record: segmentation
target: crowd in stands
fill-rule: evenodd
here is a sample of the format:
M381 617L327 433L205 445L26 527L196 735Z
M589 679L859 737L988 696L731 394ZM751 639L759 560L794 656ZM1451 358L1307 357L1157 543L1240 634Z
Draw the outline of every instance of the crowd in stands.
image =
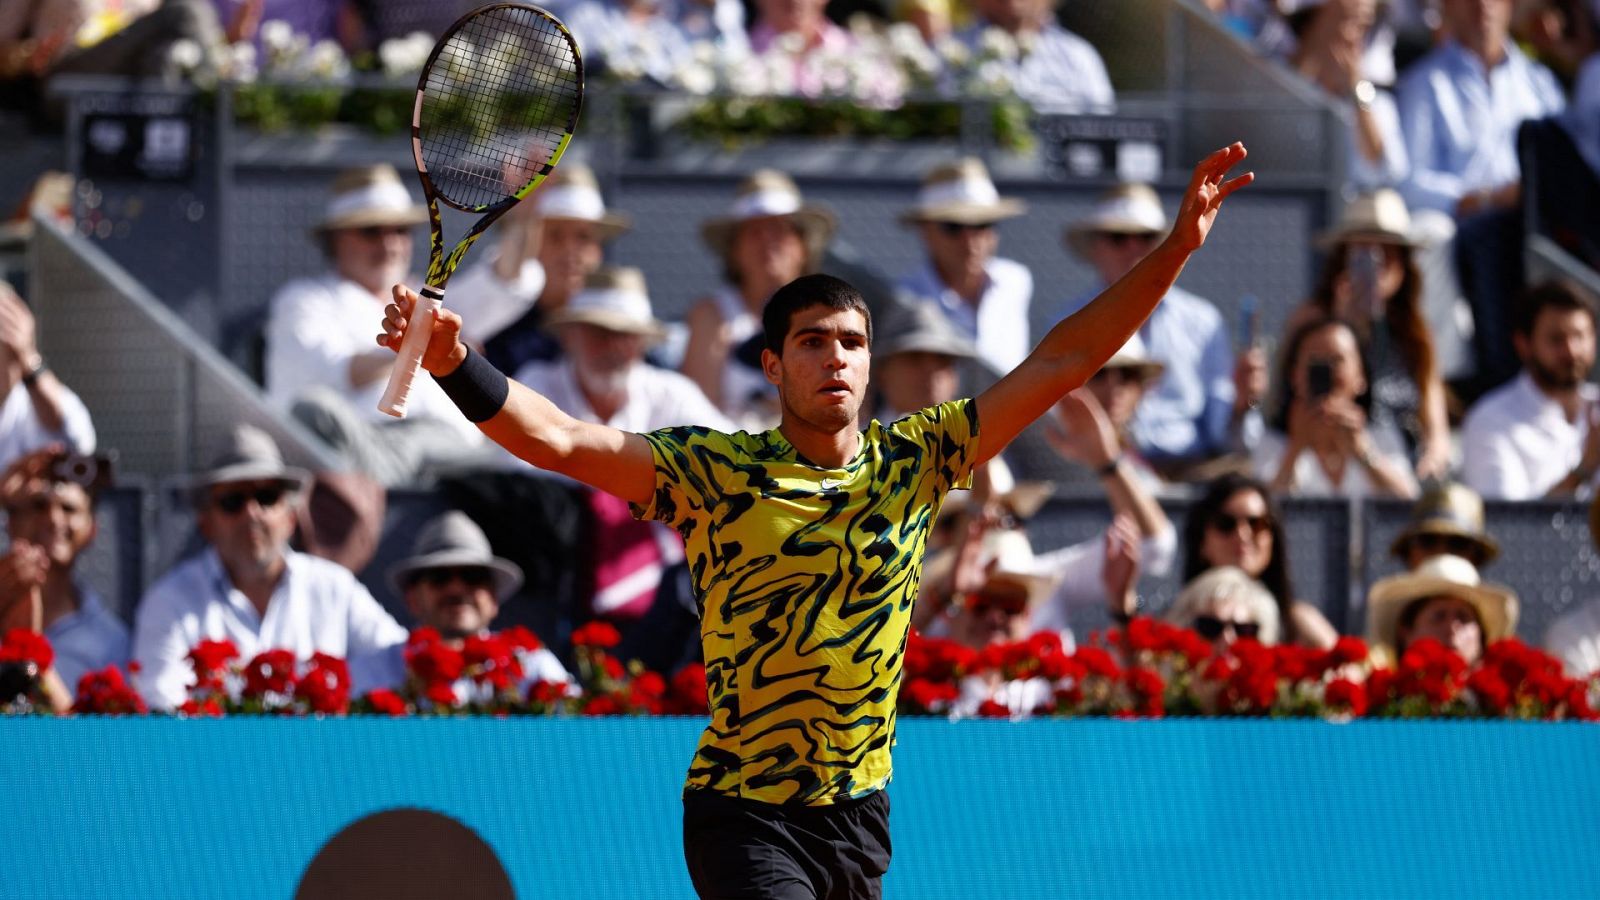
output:
M1110 500L1111 517L1093 540L1036 553L1025 526L1052 487L1017 481L1002 458L987 465L970 497L948 504L930 548L915 627L976 649L1046 631L1073 647L1074 610L1099 609L1123 623L1142 611L1138 580L1181 564L1182 591L1165 615L1223 649L1237 639L1329 649L1340 634L1294 580L1280 500L1291 496L1413 499L1416 513L1393 549L1408 571L1366 586L1367 639L1396 657L1421 636L1436 639L1470 663L1517 628L1517 594L1479 576L1498 551L1482 500L1592 499L1600 464L1600 388L1595 387L1597 297L1570 280L1522 283L1518 128L1524 121L1559 116L1575 154L1600 163L1600 58L1593 55L1599 4L1500 0L1209 0L1229 28L1335 99L1349 120L1346 206L1319 242L1324 267L1276 336L1231 331L1209 300L1175 287L1136 336L1047 418L1043 439ZM416 231L427 217L391 166L357 165L333 178L312 233L327 266L284 284L271 301L263 389L273 407L323 440L353 473L385 488L441 484L460 508L420 530L413 555L389 573L409 621L457 642L485 633L528 578L544 653L529 679L568 681L572 631L595 619L617 627L624 654L669 673L695 657L697 624L677 534L635 519L625 502L543 476L487 441L423 378L404 421L375 410L393 355L373 342L392 283L416 283ZM73 570L94 535L94 432L88 412L38 352L29 306L6 287L0 293L0 484L10 544L0 559L0 621L46 634L63 683L109 663L137 662L136 688L158 710L182 703L191 648L205 640L346 657L360 686L394 685L408 633L342 563L302 549L312 474L288 467L268 434L243 426L186 485L204 548L154 581L128 630ZM761 307L777 287L822 267L839 219L778 170L752 172L698 232L724 273L678 324L654 315L647 272L607 262L607 244L632 226L580 160L571 160L494 229L450 284L449 303L485 357L577 418L640 432L678 424L757 432L775 426L781 399L762 368ZM919 237L925 255L875 311L873 418L887 420L979 390L1012 369L1032 347L1028 311L1040 302L1066 317L1130 271L1166 234L1169 218L1151 185L1117 184L1061 231L1062 248L1090 266L1096 283L1045 290L1022 263L1002 257L997 223L1030 215L1025 202L1002 195L978 158L954 158L929 170L899 221ZM90 57L125 74L150 74L153 33L170 44L210 27L214 40L248 41L264 16L284 18L312 37L360 43L361 4L232 0L119 4L127 57L102 56L85 31L104 12L91 3L42 0L0 12L0 75L49 76ZM675 73L702 40L731 53L847 53L856 34L829 19L821 0L582 0L559 6L600 68L624 54L647 73ZM979 42L990 25L1014 39L1012 82L1022 96L1056 112L1109 112L1116 100L1095 48L1060 27L1043 0L910 1L887 11L931 41ZM1556 621L1540 639L1577 676L1600 669L1600 599ZM1475 324L1473 377L1447 382L1428 311L1465 301ZM1184 522L1170 522L1157 500L1175 494L1197 498ZM490 550L532 543L530 533L550 536L514 561Z

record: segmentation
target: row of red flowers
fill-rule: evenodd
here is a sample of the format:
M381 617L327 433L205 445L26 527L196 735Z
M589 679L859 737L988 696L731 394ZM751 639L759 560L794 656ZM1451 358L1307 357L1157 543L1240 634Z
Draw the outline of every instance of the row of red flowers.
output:
M1512 639L1494 643L1474 667L1431 639L1414 642L1392 668L1374 665L1362 640L1345 636L1327 651L1238 640L1221 654L1195 633L1148 619L1138 619L1069 653L1053 632L978 650L912 633L907 643L899 708L902 715L1061 716L1228 716L1370 718L1464 717L1595 721L1600 673L1588 680L1566 678L1555 658ZM245 661L230 641L202 641L188 655L195 679L179 715L204 717L240 714L295 715L707 715L705 668L692 664L669 678L611 655L620 638L611 625L594 621L573 634L577 682L546 681L530 677L540 640L523 627L451 643L429 628L414 631L403 650L405 683L353 697L347 662L321 653L303 661L287 650L267 650ZM88 714L133 715L149 711L120 668L108 667L79 679L73 711ZM45 638L18 628L0 641L0 665L16 664L42 674L54 660ZM47 710L33 685L16 698L0 698L7 712ZM1034 690L1006 693L1000 686L1021 683Z

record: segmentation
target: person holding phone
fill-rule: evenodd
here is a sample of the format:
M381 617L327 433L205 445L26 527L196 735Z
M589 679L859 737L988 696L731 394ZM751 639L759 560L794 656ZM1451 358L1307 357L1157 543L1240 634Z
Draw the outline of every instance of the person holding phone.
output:
M1386 496L1414 498L1418 486L1405 459L1401 439L1394 429L1376 426L1369 417L1371 399L1367 370L1354 329L1343 321L1324 317L1306 324L1291 336L1284 355L1285 367L1279 376L1285 394L1269 429L1254 451L1254 469L1276 492L1306 496Z

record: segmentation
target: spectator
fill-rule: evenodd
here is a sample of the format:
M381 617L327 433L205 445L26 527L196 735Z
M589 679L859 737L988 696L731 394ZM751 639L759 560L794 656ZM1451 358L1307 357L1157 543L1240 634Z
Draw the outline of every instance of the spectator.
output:
M668 9L658 0L581 0L571 6L563 19L579 42L586 69L593 67L594 72L640 73L660 86L672 86L676 81L676 74L694 58L689 36L670 15Z
M1573 86L1582 63L1596 48L1597 28L1592 0L1523 0L1515 5L1509 31L1513 40L1533 58L1549 68L1565 89Z
M1188 582L1179 593L1165 618L1174 625L1193 630L1203 638L1212 642L1216 653L1222 653L1237 639L1253 639L1268 647L1280 643L1281 629L1277 606L1270 591L1239 567L1221 566L1207 570Z
M1499 545L1485 530L1483 500L1471 488L1459 483L1445 483L1428 488L1413 508L1410 521L1391 546L1391 553L1413 571L1426 561L1441 554L1465 559L1480 569L1499 556Z
M758 55L777 48L783 38L797 45L796 55L804 55L819 51L840 54L847 53L855 43L849 33L829 20L824 13L828 0L754 0L755 20L749 31L750 48Z
M78 560L96 536L95 507L101 478L95 458L72 457L50 450L39 450L18 459L0 477L0 505L4 506L10 546L0 559L0 623L19 625L44 634L55 651L54 667L67 687L75 687L83 673L126 663L130 649L127 629L93 588L81 580L74 571Z
M1000 55L1010 70L1011 80L1017 94L1040 112L1068 114L1109 113L1115 109L1114 92L1103 61L1093 45L1058 25L1050 0L975 0L974 6L980 21L962 36L974 53L984 53L987 47L996 43L1005 45ZM991 32L1003 34L1004 38L997 42Z
M1593 599L1572 609L1551 622L1543 636L1543 647L1562 661L1568 675L1580 678L1600 673L1600 599ZM1589 524L1591 539L1600 549L1600 496L1589 505Z
M1104 460L1088 457L1082 451L1081 434L1075 434L1071 423L1064 417L1057 418L1064 429L1047 430L1047 437L1063 456L1093 468L1116 459L1145 490L1156 491L1163 485L1162 479L1140 455L1132 440L1130 432L1133 419L1146 392L1161 377L1164 367L1149 357L1139 336L1135 334L1089 380L1085 387L1086 398L1097 411L1097 418L1105 418L1111 434L1111 450Z
M1408 70L1396 89L1405 129L1410 176L1401 186L1411 210L1431 233L1442 237L1454 233L1454 253L1461 286L1473 313L1476 380L1483 387L1495 387L1513 375L1517 364L1507 336L1506 320L1515 292L1522 283L1521 175L1515 140L1521 122L1561 114L1565 102L1558 83L1546 68L1529 60L1507 36L1512 0L1443 0L1444 42Z
M1420 568L1374 582L1368 596L1367 638L1377 661L1399 660L1411 642L1428 637L1438 641L1470 665L1480 661L1485 648L1497 640L1514 635L1519 608L1517 595L1503 586L1481 582L1478 571L1467 559L1442 554L1423 563Z
M295 523L294 507L309 477L305 471L286 467L272 437L252 426L238 426L208 469L191 480L190 494L196 510L198 528L207 545L201 553L182 562L150 586L136 613L134 634L135 685L153 709L172 709L183 703L191 675L186 656L200 640L231 640L246 660L266 649L287 649L304 659L319 651L357 663L367 655L404 641L406 634L349 571L331 562L293 551L287 545Z
M528 364L516 377L576 419L640 434L682 424L732 431L733 425L686 376L644 363L646 345L664 335L664 326L653 317L643 275L635 268L601 268L581 292L547 321L565 348L562 362ZM689 597L673 583L684 557L682 537L660 523L634 520L626 502L600 491L579 489L589 514L586 555L581 564L580 589L589 601L580 615L609 618L624 633L623 658L639 658L661 670L671 670L698 638L694 609L683 604Z
M389 286L406 280L412 259L414 227L428 220L426 211L414 202L391 165L380 164L347 169L335 179L323 218L313 227L331 267L322 275L290 281L272 299L266 339L266 389L269 400L298 419L342 453L354 468L389 486L411 484L429 463L460 460L464 449L482 444L478 429L463 420L431 378L415 379L406 419L395 420L376 409L394 363L394 355L376 344L370 324L389 300Z
M791 178L774 170L758 170L742 182L727 213L702 223L702 238L723 264L725 285L694 305L687 316L688 340L681 368L721 410L742 427L761 430L777 420L776 393L759 368L760 312L771 293L800 275L815 272L838 224L834 214L826 208L805 202Z
M1289 569L1290 555L1282 515L1263 483L1242 474L1225 474L1212 482L1190 511L1183 528L1184 561L1183 578L1187 583L1214 566L1236 566L1267 588L1277 607L1281 642L1324 649L1333 645L1339 634L1317 607L1295 598Z
M516 303L496 317L496 321L477 333L492 335L485 345L485 356L505 371L516 371L529 362L554 360L560 356L560 344L547 329L546 318L563 307L603 263L605 245L631 228L631 218L607 209L593 171L580 162L563 162L529 200L511 212L513 229L506 232L489 257L474 265L470 272L482 273L487 265L501 281L518 281L534 288L529 295L538 298L530 305ZM505 325L507 312L514 320ZM474 292L493 297L491 291Z
M1336 103L1347 123L1346 182L1364 190L1399 184L1407 175L1406 150L1399 117L1393 96L1373 82L1387 84L1393 80L1392 35L1378 20L1376 0L1300 0L1298 9L1288 18L1295 37L1295 46L1287 58L1289 66L1322 89ZM1367 59L1370 48L1373 61Z
M1321 239L1328 249L1327 260L1311 299L1292 312L1283 330L1291 335L1316 318L1339 318L1356 331L1363 356L1372 363L1371 412L1376 428L1400 430L1414 452L1416 477L1423 480L1447 475L1451 450L1444 384L1436 364L1435 344L1420 309L1423 295L1423 277L1416 260L1417 244L1412 240L1410 217L1401 195L1387 187L1359 197L1347 207L1338 225Z
M34 316L7 282L0 280L0 471L24 455L52 444L63 444L68 451L78 454L91 454L95 448L96 436L88 411L79 398L50 371L37 348Z
M884 317L880 341L874 349L875 371L872 382L879 395L876 419L882 422L891 422L918 411L959 397L961 364L977 359L977 349L970 339L959 331L946 315L931 303L896 304Z
M1371 403L1370 382L1357 338L1351 326L1335 319L1317 319L1299 328L1287 343L1279 382L1283 387L1283 401L1268 432L1263 435L1252 456L1255 474L1268 480L1275 492L1304 496L1336 496L1363 498L1370 496L1414 497L1418 488L1404 454L1402 439L1391 423L1373 422L1368 413Z
M1221 315L1210 302L1174 286L1138 332L1151 357L1165 366L1164 377L1144 398L1134 418L1132 431L1136 446L1150 463L1171 475L1189 465L1214 457L1229 449L1231 425L1252 398L1240 396L1235 387L1229 342ZM1069 225L1064 236L1068 247L1092 265L1102 285L1110 285L1129 271L1157 245L1168 224L1155 190L1144 184L1123 184L1100 196L1087 218ZM1067 303L1060 313L1069 314L1087 305L1099 287Z
M1032 273L1023 264L996 256L999 240L995 225L1027 211L1023 201L1000 196L980 159L967 156L952 163L937 166L926 175L913 207L901 214L901 222L917 229L927 256L922 267L901 277L896 286L901 295L914 302L934 304L976 344L980 358L997 374L1012 370L1031 350L1027 322L1033 287Z
M417 627L435 628L448 646L459 649L466 638L487 635L503 601L516 592L523 582L523 573L514 563L493 555L483 531L463 513L452 511L432 519L418 532L410 556L391 566L387 576L395 592L401 596ZM380 688L397 689L406 681L403 640L351 667L352 689L357 694ZM542 647L523 658L524 678L530 682L570 682L572 678L550 651Z
M1524 369L1513 381L1483 396L1472 408L1462 425L1463 481L1488 499L1511 500L1567 496L1589 490L1600 467L1600 428L1593 427L1600 412L1600 389L1586 380L1596 361L1595 302L1577 285L1555 280L1530 288L1518 302L1512 340Z

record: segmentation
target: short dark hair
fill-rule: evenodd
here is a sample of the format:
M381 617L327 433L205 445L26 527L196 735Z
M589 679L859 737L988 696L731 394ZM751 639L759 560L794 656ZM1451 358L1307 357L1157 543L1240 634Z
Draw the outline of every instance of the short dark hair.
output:
M1593 323L1597 319L1595 301L1589 292L1574 282L1562 277L1533 285L1524 290L1520 297L1512 306L1514 313L1513 329L1517 335L1531 336L1539 316L1547 309L1563 311L1583 311Z
M861 313L865 321L868 346L872 340L872 317L864 298L858 290L844 280L824 274L813 274L799 277L778 289L766 303L762 315L765 348L781 357L783 343L789 331L794 314L814 306L824 306L837 311L855 310Z

